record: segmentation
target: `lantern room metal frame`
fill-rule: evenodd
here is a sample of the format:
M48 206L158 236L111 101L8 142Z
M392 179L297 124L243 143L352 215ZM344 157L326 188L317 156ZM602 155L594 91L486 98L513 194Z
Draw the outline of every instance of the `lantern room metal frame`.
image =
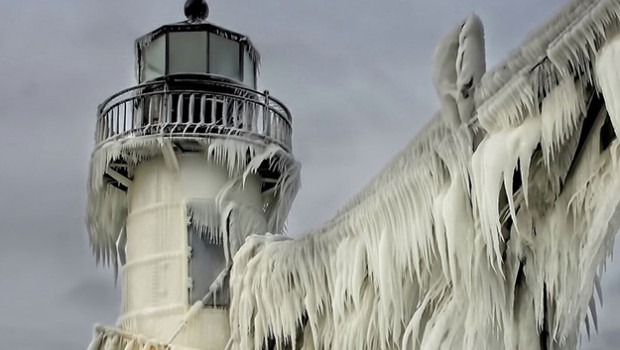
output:
M158 40L163 40L165 53L163 59L165 65L164 70L160 76L166 76L178 73L186 73L201 74L194 70L191 72L179 72L174 70L170 63L173 56L171 53L171 36L177 34L186 35L190 33L195 33L204 34L204 38L205 50L204 54L206 59L206 69L201 73L216 78L223 78L233 82L242 83L247 85L252 88L257 89L258 72L258 68L260 64L260 54L251 41L247 36L229 30L210 23L201 22L195 23L187 21L175 23L162 26L136 40L135 48L137 61L139 65L136 72L136 79L141 83L151 80L145 74L147 50ZM238 45L238 65L240 72L240 79L235 79L232 77L212 72L213 55L211 55L212 51L212 41L216 38L220 38L234 43ZM252 67L247 67L248 63L252 63ZM248 72L252 75L250 77L246 76Z

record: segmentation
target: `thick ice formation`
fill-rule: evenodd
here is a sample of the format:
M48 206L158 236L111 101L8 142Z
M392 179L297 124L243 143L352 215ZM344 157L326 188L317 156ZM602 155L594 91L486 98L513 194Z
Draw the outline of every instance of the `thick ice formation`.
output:
M127 212L127 193L103 180L111 164L120 159L127 165L127 173L131 176L137 163L159 156L170 149L165 143L170 143L170 138L154 135L150 137L131 138L117 142L106 143L96 149L92 156L90 176L88 186L87 222L91 245L97 261L117 267L118 242L123 240L122 233L126 224ZM256 173L260 165L265 161L269 161L272 168L278 171L281 175L273 190L272 199L266 198L263 216L269 232L282 232L290 207L299 187L300 181L299 177L300 165L290 158L289 154L277 145L265 145L239 141L234 139L188 137L184 136L177 141L192 147L205 156L205 160L227 167L232 183L243 184L244 180L249 174ZM221 237L215 237L216 242L221 240L234 242L239 237L229 237L219 230L219 219L226 208L226 200L219 203L199 203L189 201L187 207L188 221L202 231L212 232ZM245 216L232 224L245 226L250 225L251 218Z
M434 55L434 63L432 73L433 79L441 104L441 115L446 124L452 127L457 127L462 123L467 122L472 118L474 110L474 87L478 85L486 69L483 26L478 16L472 15L454 28L442 38L436 48Z
M299 348L342 349L575 349L580 341L581 325L597 327L595 294L600 298L600 278L620 222L620 153L615 135L619 132L620 108L616 96L620 90L620 40L617 36L620 12L619 0L576 0L567 6L499 68L487 73L476 87L474 120L458 116L459 126L453 126L454 116L437 115L401 153L330 221L296 240L277 236L251 236L235 255L231 279L231 349L260 349L265 343L277 349Z

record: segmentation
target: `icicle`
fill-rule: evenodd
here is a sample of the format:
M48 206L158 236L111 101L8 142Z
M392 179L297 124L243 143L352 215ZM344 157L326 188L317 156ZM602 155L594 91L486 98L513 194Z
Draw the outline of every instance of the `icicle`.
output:
M113 336L107 338L105 342L105 345L103 350L117 350L120 344L120 337L117 335L111 335Z
M501 266L500 239L501 224L498 206L500 189L503 181L506 189L510 204L510 210L514 222L517 222L515 205L512 199L512 176L518 165L523 177L521 182L524 189L528 188L530 158L540 139L540 117L536 116L525 120L522 125L516 128L510 128L487 137L480 145L472 157L472 171L475 205L476 211L480 218L482 237L494 253L488 257L495 260L497 269Z
M577 128L580 124L579 119L584 117L586 109L583 88L580 83L571 78L567 78L551 92L543 102L541 114L542 119L541 144L543 155L543 160L548 167L551 162L552 157L574 133ZM563 153L571 153L564 151Z
M220 214L215 200L198 200L192 199L187 202L187 212L189 216L189 221L195 232L201 235L210 235L207 237L209 241L219 245L222 239L222 234L220 231Z
M620 90L620 73L618 69L618 62L620 62L620 34L609 41L606 44L597 55L595 66L596 80L598 86L603 95L616 135L620 135L620 102L617 97Z
M597 295L599 299L599 302L602 308L603 305L603 298L602 289L600 281L600 276L597 275L595 279L595 287Z
M511 79L504 88L499 91L494 97L478 107L477 117L480 124L488 133L495 133L506 128L513 127L520 124L527 115L536 114L536 110L538 105L537 87L533 85L534 79L530 73L525 72L517 74L515 78Z
M596 332L598 333L598 320L597 316L595 300L594 297L592 297L589 304L589 308L592 319L594 326Z
M88 350L100 350L100 349L102 345L103 337L103 333L98 331L96 326L94 331L93 333L93 337L87 349Z
M123 350L135 350L136 344L136 343L135 339L131 339L127 344Z
M590 323L588 315L586 315L585 324L586 331L588 339L588 340L592 340L591 339Z

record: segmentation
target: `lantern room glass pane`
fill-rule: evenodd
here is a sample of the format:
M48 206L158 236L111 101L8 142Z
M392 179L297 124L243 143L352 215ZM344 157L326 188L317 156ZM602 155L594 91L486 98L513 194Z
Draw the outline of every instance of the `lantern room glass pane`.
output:
M224 38L211 32L209 42L209 53L210 57L209 66L209 73L220 75L238 81L242 81L241 72L239 52L240 51L238 42Z
M169 34L169 74L182 73L207 73L207 32L174 32Z
M165 36L162 36L155 39L147 46L143 49L143 62L144 66L142 70L143 72L142 81L147 81L165 75L165 65L166 47Z
M248 50L246 49L244 52L244 82L246 85L256 89L255 76L255 63L252 59Z

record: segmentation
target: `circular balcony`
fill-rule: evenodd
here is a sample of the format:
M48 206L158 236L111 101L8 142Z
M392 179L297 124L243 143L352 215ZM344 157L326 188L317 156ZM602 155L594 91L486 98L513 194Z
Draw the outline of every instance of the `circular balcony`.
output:
M119 92L106 100L99 106L96 128L95 140L97 148L107 143L131 138L146 137L165 137L177 139L188 138L237 138L245 141L266 144L276 144L289 153L292 151L292 138L291 115L285 105L269 95L268 91L260 92L247 87L213 75L169 75Z

